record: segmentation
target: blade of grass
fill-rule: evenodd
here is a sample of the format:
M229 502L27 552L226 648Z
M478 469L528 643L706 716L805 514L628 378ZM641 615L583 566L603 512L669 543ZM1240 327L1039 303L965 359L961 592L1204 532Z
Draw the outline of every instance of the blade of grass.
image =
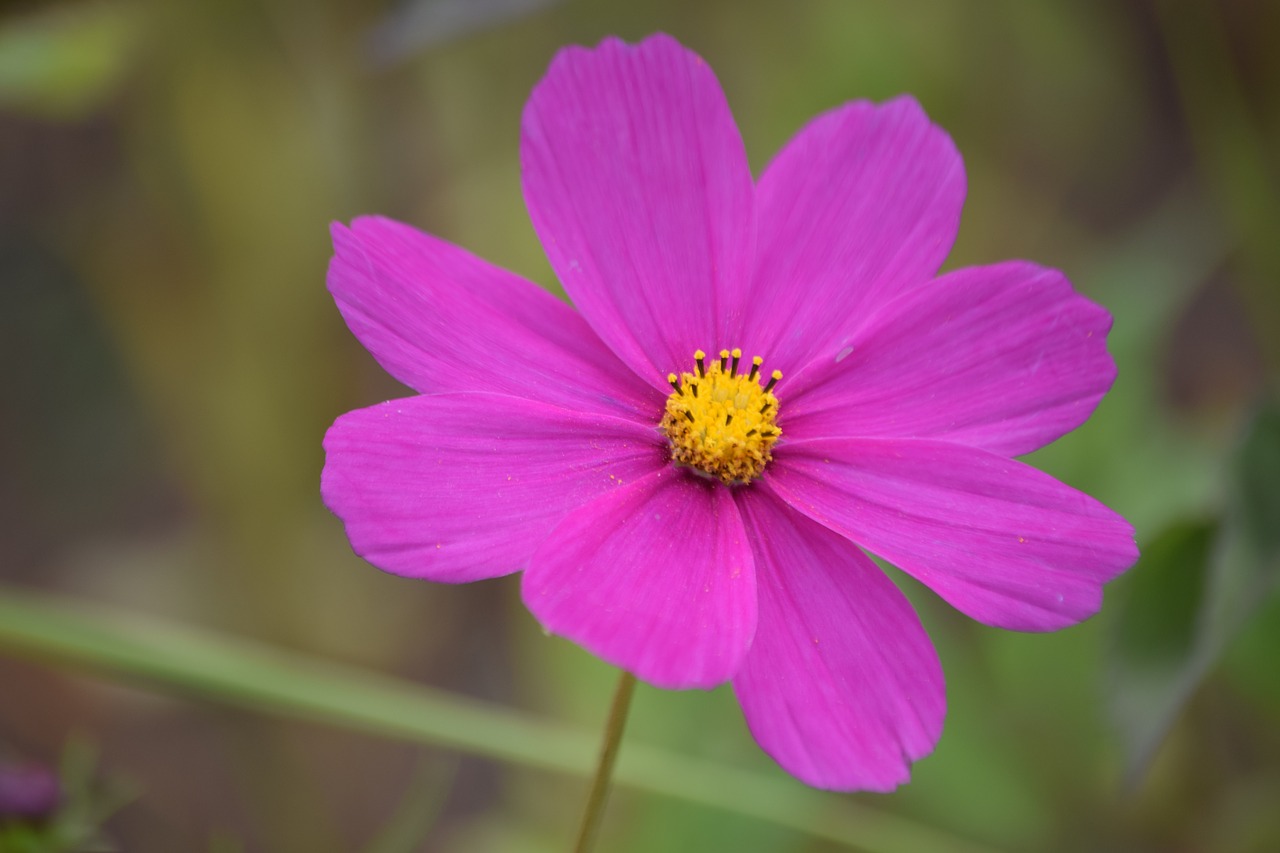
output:
M412 853L420 849L444 807L457 774L458 764L456 760L444 762L423 759L394 813L369 843L362 849L362 853Z
M0 585L0 652L151 685L159 689L260 711L461 751L519 765L586 777L593 769L598 736L370 671L102 606ZM679 799L779 825L867 851L927 850L956 853L991 849L849 799L814 791L788 780L734 768L641 744L627 743L615 773L616 785Z

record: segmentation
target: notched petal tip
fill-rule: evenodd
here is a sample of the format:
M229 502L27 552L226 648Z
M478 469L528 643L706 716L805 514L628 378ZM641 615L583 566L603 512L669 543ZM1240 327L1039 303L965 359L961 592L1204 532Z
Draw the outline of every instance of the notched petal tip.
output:
M593 58L621 53L639 53L666 50L697 56L696 53L665 32L658 31L651 34L635 42L630 42L618 36L612 35L605 36L593 46L585 45L567 45L557 50L550 67L562 62L573 64L581 62L592 62Z
M1055 440L1085 422L1115 381L1116 366L1105 345L1112 318L1105 309L1077 293L1062 272L1025 261L1004 262L955 270L886 304L858 335L844 361L828 358L808 375L809 386L789 405L787 426L792 439L838 436L931 438L973 446L1008 456L1024 455Z
M964 445L928 440L826 439L795 442L776 461L770 486L794 508L911 574L969 617L995 627L1030 632L1054 631L1082 621L1100 609L1103 585L1130 567L1136 555L1130 523L1100 502L1023 463Z
M763 749L791 774L814 787L843 791L862 790L888 792L909 780L911 763L931 753L940 736L946 709L944 679L938 656L910 604L889 578L851 543L784 505L767 488L738 496L756 559L759 611L757 636L733 684L753 735Z

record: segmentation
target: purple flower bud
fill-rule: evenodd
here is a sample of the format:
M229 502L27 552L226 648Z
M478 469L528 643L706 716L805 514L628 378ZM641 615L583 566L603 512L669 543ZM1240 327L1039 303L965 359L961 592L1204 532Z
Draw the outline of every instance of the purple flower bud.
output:
M61 797L61 789L56 775L45 766L33 763L18 764L0 764L0 821L9 818L41 818L50 814L59 804Z

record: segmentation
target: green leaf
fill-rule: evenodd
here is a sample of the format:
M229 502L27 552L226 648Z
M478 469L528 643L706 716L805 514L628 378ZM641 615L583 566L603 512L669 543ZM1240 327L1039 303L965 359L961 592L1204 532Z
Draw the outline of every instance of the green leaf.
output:
M1256 612L1280 580L1280 406L1272 400L1260 405L1232 461L1222 538L1218 544L1200 628L1202 652L1216 659Z
M1125 596L1119 606L1114 663L1141 670L1169 668L1180 669L1193 650L1199 609L1206 585L1207 568L1217 526L1209 522L1183 522L1169 527L1147 547L1124 587Z
M1120 588L1127 594L1120 605L1109 669L1110 710L1114 723L1126 739L1126 774L1130 784L1137 784L1180 710L1280 582L1280 408L1269 402L1255 415L1231 463L1225 511L1221 522L1183 522L1167 528L1145 549L1141 560Z
M1259 568L1265 567L1280 549L1280 404L1268 400L1255 415L1249 431L1236 457L1234 468L1235 489L1232 511L1236 516L1243 532L1260 558Z
M124 3L97 2L53 7L40 12L10 17L0 23L0 107L15 107L54 118L76 118L95 108L112 93L127 69L139 34L138 19L132 6Z
M1131 785L1137 782L1203 672L1203 664L1194 664L1200 613L1217 526L1209 522L1181 522L1168 528L1146 547L1137 565L1117 590L1122 596L1116 608L1117 619L1107 668L1109 713L1125 740L1126 776Z

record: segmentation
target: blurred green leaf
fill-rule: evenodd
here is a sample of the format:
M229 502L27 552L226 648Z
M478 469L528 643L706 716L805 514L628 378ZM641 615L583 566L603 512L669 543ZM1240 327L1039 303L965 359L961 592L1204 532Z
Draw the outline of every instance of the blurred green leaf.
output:
M60 776L66 799L53 823L60 846L55 849L70 851L115 850L114 845L101 830L102 825L118 811L139 797L139 788L131 780L113 776L104 778L99 766L99 749L85 734L73 733L67 740L60 762Z
M378 833L363 849L363 853L413 853L420 848L441 812L457 774L457 763L424 760L420 762L417 772L404 794L396 811Z
M55 118L76 118L92 110L113 92L129 65L138 35L138 19L132 6L124 3L95 2L63 5L0 21L0 107L16 108Z
M1234 476L1237 485L1235 493L1235 512L1245 533L1262 559L1273 558L1280 547L1280 405L1270 401L1258 413L1236 459Z
M1179 522L1167 528L1149 544L1124 585L1125 600L1120 604L1109 668L1112 720L1125 738L1126 774L1130 784L1137 784L1186 701L1275 588L1280 574L1280 529L1280 409L1268 403L1255 415L1230 467L1227 501L1222 521Z
M1109 711L1125 742L1127 780L1135 784L1203 673L1203 664L1194 663L1197 640L1197 617L1203 601L1217 524L1209 522L1181 522L1168 527L1147 547L1123 587L1124 599L1118 603L1113 646L1108 663Z
M0 825L0 852L5 853L48 853L49 849L48 842L38 827L26 823L17 822Z
M1228 643L1235 638L1260 608L1280 580L1280 405L1269 399L1256 412L1232 460L1228 485L1223 533L1217 545L1200 627L1199 652L1215 660L1223 654Z
M1276 650L1280 648L1280 590L1274 590L1254 618L1243 630L1228 652L1224 665L1231 677L1235 689L1252 702L1269 710L1274 719L1280 719L1280 668L1275 665Z
M55 812L40 821L7 820L0 815L0 853L109 853L119 848L101 827L113 814L137 797L136 787L128 781L112 776L103 776L98 766L98 750L84 735L72 734L64 747L59 770L60 802Z
M593 769L598 736L383 675L139 616L0 586L0 651L102 671L239 706L462 751L528 767L585 776ZM762 820L867 851L932 850L942 853L984 849L914 821L808 788L785 777L739 769L636 743L625 743L615 774L616 784Z
M1167 667L1177 670L1190 654L1194 645L1197 612L1204 593L1208 563L1217 526L1210 522L1182 522L1169 527L1147 547L1126 588L1125 600L1119 603L1114 664L1148 671Z

